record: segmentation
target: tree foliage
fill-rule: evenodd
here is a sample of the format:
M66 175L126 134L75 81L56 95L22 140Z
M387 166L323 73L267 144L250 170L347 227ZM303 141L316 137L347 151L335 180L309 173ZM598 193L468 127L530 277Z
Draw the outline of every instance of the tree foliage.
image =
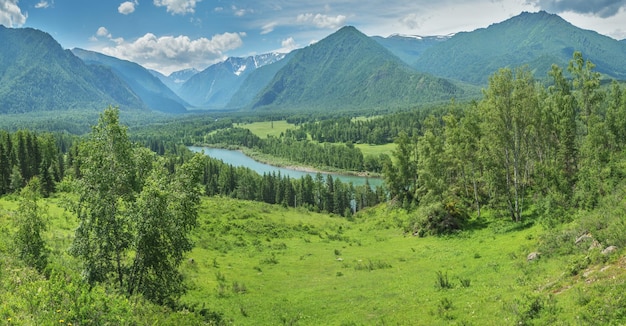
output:
M15 235L14 242L18 253L18 257L27 264L42 273L47 264L49 251L43 238L43 234L47 229L46 216L47 218L47 208L40 203L40 189L41 185L39 179L35 176L21 192L21 200L18 208L15 222L17 231Z
M537 82L527 68L501 69L492 76L480 102L467 104L464 111L452 110L440 118L435 115L421 121L418 138L411 139L404 133L395 138L398 145L393 163L386 166L385 177L392 196L431 207L454 207L462 203L480 213L481 206L488 205L517 222L522 221L529 205L534 205L546 219L565 219L569 208L591 209L596 206L600 198L612 190L625 172L620 163L624 148L623 123L626 112L622 86L615 82L606 88L601 87L600 75L593 71L594 65L576 51L568 67L571 79L555 64L548 73L550 81L547 86Z
M198 182L201 170L197 159L193 159L177 168L174 174L170 174L165 161L133 146L126 133L126 128L120 124L118 110L111 107L104 111L89 137L80 147L79 152L81 177L78 181L79 198L74 208L79 220L71 252L83 261L83 274L89 283L111 282L128 294L141 293L154 302L165 304L174 304L175 300L184 290L180 274L177 269L182 261L184 254L192 248L189 232L195 226L199 196Z

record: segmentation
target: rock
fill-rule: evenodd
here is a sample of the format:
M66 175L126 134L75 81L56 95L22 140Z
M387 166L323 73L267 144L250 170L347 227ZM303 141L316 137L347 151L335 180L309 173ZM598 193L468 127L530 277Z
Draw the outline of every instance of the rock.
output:
M594 238L588 233L586 233L582 235L575 240L575 244L578 244L586 240L590 240Z
M539 259L540 257L540 253L538 252L531 252L527 257L527 261L534 261Z
M615 246L610 246L606 248L600 252L604 255L607 255L612 253L616 251L617 251L618 248Z

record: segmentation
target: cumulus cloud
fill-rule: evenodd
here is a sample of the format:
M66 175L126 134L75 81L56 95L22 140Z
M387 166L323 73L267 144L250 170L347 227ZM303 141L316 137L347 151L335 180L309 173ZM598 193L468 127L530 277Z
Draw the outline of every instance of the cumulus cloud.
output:
M339 27L345 24L346 18L344 15L330 16L322 14L317 14L308 13L304 14L299 14L296 19L296 22L302 24L312 24L319 28L325 28L334 29Z
M180 69L192 67L200 69L224 59L225 52L239 47L243 45L242 37L246 37L246 33L227 33L214 35L211 39L201 38L193 40L186 36L164 36L158 37L150 32L132 42L123 42L113 47L106 47L101 50L105 54L139 63L145 67L156 70L167 74Z
M131 2L132 1L128 1L121 3L118 8L118 12L121 14L127 15L134 12L135 10L135 6L139 4L138 3L137 1Z
M281 41L281 48L275 51L275 52L284 53L288 53L298 48L300 48L293 37L288 38Z
M0 24L4 25L8 27L20 27L25 23L27 18L27 14L23 13L18 5L18 0L0 0Z
M179 14L183 15L189 13L194 13L195 11L196 4L202 0L154 0L153 2L155 6L160 7L167 7L167 12L171 12L173 14Z
M611 17L617 14L620 9L626 6L626 0L570 0L566 1L560 0L531 0L530 2L547 11L554 13L560 13L569 11L581 14L589 14L605 18Z

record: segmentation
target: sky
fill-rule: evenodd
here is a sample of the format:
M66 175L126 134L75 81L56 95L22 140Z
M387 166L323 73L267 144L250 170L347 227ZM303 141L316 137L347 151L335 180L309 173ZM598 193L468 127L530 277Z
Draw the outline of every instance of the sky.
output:
M423 36L444 35L486 27L517 15L524 11L533 12L541 10L557 14L576 26L594 31L619 40L626 39L626 0L387 0L381 1L359 0L329 0L323 1L285 0L38 0L0 0L0 23L6 27L31 27L50 33L66 50L78 47L133 61L167 75L174 71L190 68L201 70L230 56L242 57L271 52L286 52L309 45L320 40L346 25L354 26L367 35L388 36L392 34L419 35Z

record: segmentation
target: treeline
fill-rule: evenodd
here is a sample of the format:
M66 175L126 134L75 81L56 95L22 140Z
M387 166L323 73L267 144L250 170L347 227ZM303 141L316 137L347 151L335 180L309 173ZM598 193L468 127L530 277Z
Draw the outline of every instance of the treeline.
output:
M39 134L26 130L22 130L12 133L0 130L0 195L17 191L22 189L32 177L40 177L42 195L47 196L55 190L55 183L61 181L65 175L66 165L65 154L73 144L73 138L63 134L54 135L50 133Z
M329 175L324 176L318 173L315 177L309 175L296 179L276 173L260 175L249 168L232 166L207 156L203 160L203 172L202 183L205 188L205 193L210 196L219 195L240 199L259 201L271 204L279 204L287 207L303 207L312 211L333 213L343 216L350 216L354 213L364 208L374 206L386 199L386 192L380 187L374 189L367 183L361 186L355 186L351 183L346 183Z
M364 171L365 167L363 155L359 149L349 145L324 143L320 144L306 140L306 137L299 136L293 132L288 132L280 138L274 137L270 137L263 139L255 135L247 129L239 128L229 128L231 129L220 130L213 134L206 136L205 141L209 144L216 144L242 146L253 149L262 153L286 159L307 165L331 167L343 170L358 171Z
M422 123L428 115L442 116L450 111L459 110L454 102L447 105L434 105L405 112L398 112L381 116L362 119L356 119L346 116L330 119L311 121L302 124L295 132L309 134L313 140L321 142L332 142L368 144L377 145L391 143L402 131L407 132L410 136L422 128Z
M626 99L623 88L615 81L607 88L601 88L599 73L595 72L593 63L584 59L581 53L576 52L567 69L570 79L561 67L554 65L549 73L549 86L538 83L527 69L502 69L491 77L482 100L460 111L452 112L442 117L431 116L425 120L420 133L410 136L403 132L396 140L395 163L385 165L385 177L391 196L406 207L419 206L423 214L416 218L414 228L425 232L440 231L446 232L461 227L465 209L474 209L480 216L481 206L488 205L515 221L523 221L531 204L539 216L551 223L567 220L571 209L592 209L601 197L610 192L622 181L626 171L623 166L626 142Z

